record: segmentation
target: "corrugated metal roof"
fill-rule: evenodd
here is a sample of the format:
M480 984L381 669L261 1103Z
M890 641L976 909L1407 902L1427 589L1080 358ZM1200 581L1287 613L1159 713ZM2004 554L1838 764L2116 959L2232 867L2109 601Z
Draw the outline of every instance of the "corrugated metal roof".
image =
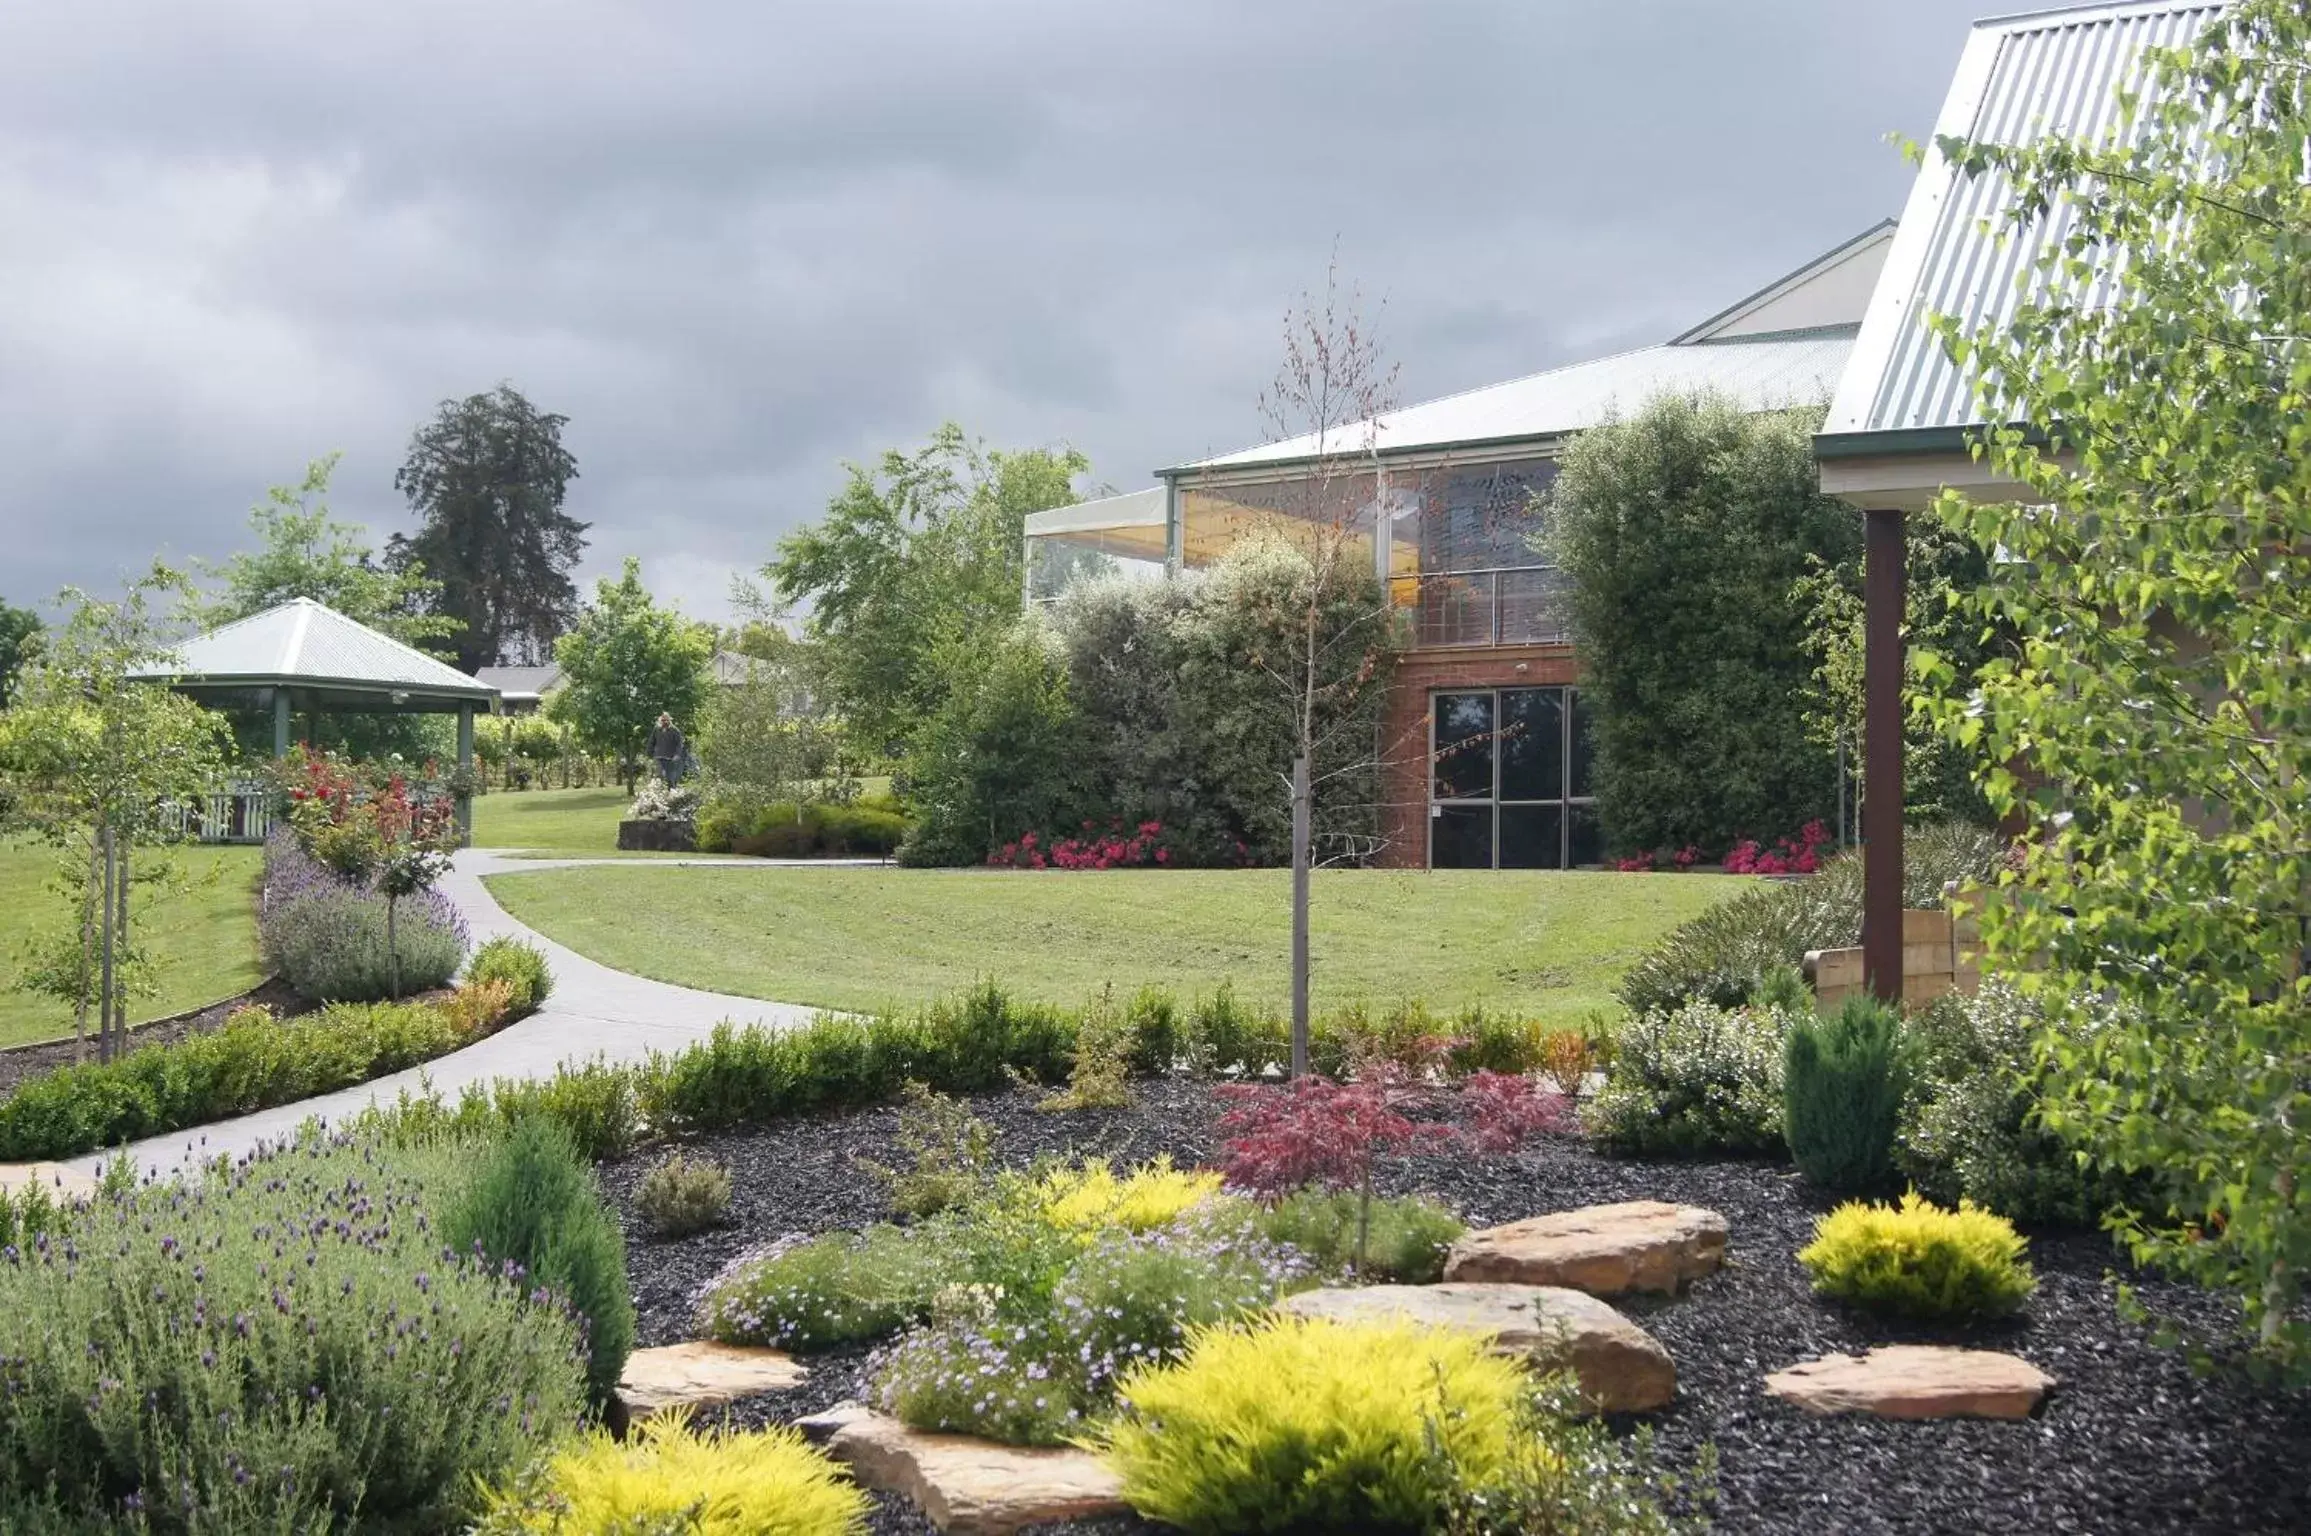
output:
M1167 490L1160 485L1144 490L1097 499L1031 514L1025 520L1025 533L1031 537L1103 529L1164 525L1167 521Z
M1572 365L1391 412L1383 417L1371 446L1382 454L1400 454L1487 442L1542 438L1593 427L1619 413L1634 412L1659 393L1712 391L1730 395L1754 411L1821 403L1831 397L1854 344L1854 327L1838 326L1816 330L1653 346ZM1188 469L1214 470L1302 460L1317 456L1317 440L1311 434L1200 461ZM1361 425L1333 433L1332 451L1367 449Z
M502 696L509 698L539 698L560 685L562 679L561 668L555 664L526 666L490 666L478 668L473 675L476 681L499 691Z
M492 700L499 690L308 598L299 597L188 640L175 649L175 666L143 670L138 676L176 681L265 685L322 685L372 691L402 691L455 699Z
M2059 212L2011 234L2012 188L2002 177L1959 178L1938 150L1930 145L1822 436L1825 451L1838 452L1837 438L1858 434L1949 431L1978 423L1972 380L1950 361L1923 321L1931 313L1953 315L1971 331L2007 323L2037 277L2036 259L2064 238L2068 222ZM2144 49L2187 44L2227 8L2205 0L2144 0L1984 20L1969 36L1935 134L1998 143L2026 143L2057 135L2099 138L2118 121L2120 86L2140 80Z

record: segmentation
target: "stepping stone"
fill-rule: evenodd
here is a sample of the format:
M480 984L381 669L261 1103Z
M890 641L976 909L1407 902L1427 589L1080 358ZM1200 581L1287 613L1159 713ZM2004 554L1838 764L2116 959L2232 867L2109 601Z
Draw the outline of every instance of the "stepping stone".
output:
M1856 1355L1837 1354L1801 1363L1765 1377L1765 1391L1816 1415L1861 1412L1892 1419L1915 1420L1960 1417L2019 1419L2030 1416L2056 1380L2018 1357L2000 1352L1937 1346L1887 1346Z
M1540 1368L1571 1368L1592 1405L1604 1412L1646 1412L1665 1406L1675 1394L1676 1371L1672 1359L1656 1339L1602 1301L1580 1291L1556 1287L1450 1282L1431 1286L1386 1285L1358 1288L1331 1288L1297 1293L1279 1302L1279 1310L1301 1316L1363 1321L1402 1317L1433 1326L1489 1335L1496 1353L1525 1357Z
M1642 1200L1554 1213L1465 1234L1448 1251L1445 1280L1565 1287L1608 1298L1641 1291L1673 1295L1693 1280L1715 1271L1722 1262L1729 1228L1721 1214L1702 1208Z
M632 1421L674 1406L710 1407L741 1398L793 1388L807 1379L806 1369L778 1350L695 1341L675 1345L634 1351L629 1357L616 1392Z
M969 1436L918 1431L878 1412L837 1410L846 1419L827 1442L831 1456L850 1465L860 1482L874 1488L903 1495L918 1505L939 1530L953 1536L1004 1536L1025 1526L1127 1513L1119 1478L1091 1453L1083 1450L1015 1447Z
M59 1204L81 1199L93 1199L98 1189L98 1180L94 1174L79 1168L54 1162L44 1161L18 1164L0 1164L0 1193L13 1195L32 1182L45 1187L52 1200Z

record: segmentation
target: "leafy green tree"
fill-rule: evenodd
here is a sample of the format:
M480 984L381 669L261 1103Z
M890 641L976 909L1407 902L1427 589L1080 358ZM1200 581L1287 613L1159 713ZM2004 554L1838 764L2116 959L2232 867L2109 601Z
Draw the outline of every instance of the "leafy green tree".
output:
M707 694L714 637L711 627L688 620L676 609L658 606L642 583L640 561L629 556L619 579L598 581L595 600L557 645L555 655L565 680L547 707L551 718L569 724L586 750L617 758L627 791L633 792L647 738L659 712L669 713L693 731Z
M59 596L68 616L46 639L0 721L0 763L17 818L58 848L74 921L69 937L39 947L20 982L62 998L75 1006L77 1040L85 1043L89 1009L96 1008L99 1055L109 1058L125 1025L130 979L147 961L136 942L131 895L141 853L182 837L184 808L211 787L225 765L229 740L222 718L158 683L138 680L170 661L165 627L152 610L155 597L181 598L187 587L182 575L157 565L115 602L102 602L72 588Z
M1715 853L1741 838L1782 835L1833 810L1834 759L1806 733L1807 608L1794 589L1814 558L1842 565L1858 552L1861 525L1849 507L1820 493L1810 445L1819 412L1750 413L1725 398L1671 395L1653 400L1634 416L1583 432L1567 446L1551 496L1552 544L1571 581L1571 621L1580 641L1595 747L1594 779L1601 821L1617 849L1700 848Z
M567 417L540 411L508 384L493 391L442 403L433 419L418 428L394 483L420 521L417 533L389 540L387 564L397 572L421 571L440 584L427 609L462 625L456 641L457 665L470 672L486 665L532 661L547 654L574 619L580 603L571 575L586 545L587 526L562 511L568 483L577 477L576 459L561 443Z
M421 562L409 561L394 569L382 565L359 527L334 518L324 499L340 455L333 453L310 463L301 484L270 487L266 500L251 509L249 523L259 548L236 554L208 569L219 586L187 603L189 618L206 628L242 619L298 597L315 600L362 624L422 649L435 649L462 628L456 618L425 610L440 596L440 583L426 579Z
M1048 634L1033 620L1020 620L1004 631L968 633L941 642L929 663L941 674L940 702L918 728L908 768L916 823L899 855L909 865L977 864L998 843L1023 830L1071 826L1082 803L1081 759L1075 744L1075 714L1067 696L1065 660Z
M782 603L809 603L806 636L817 645L828 704L879 750L900 747L943 701L948 674L933 658L942 646L1005 629L1022 608L1024 523L1028 514L1073 502L1072 481L1090 467L1074 450L988 451L949 422L913 455L891 449L874 468L853 464L824 518L785 537L763 571Z
M16 679L29 660L43 626L38 614L32 610L14 607L0 600L0 709L6 708L10 700Z
M2034 853L1984 914L1991 955L2045 993L2065 1028L2042 1033L2047 1125L2113 1172L2154 1176L2164 1197L2110 1218L2139 1258L2236 1292L2263 1360L2311 1375L2311 1316L2303 1309L2311 1228L2311 980L2304 961L2311 916L2311 396L2311 7L2302 0L2248 0L2222 14L2191 46L2148 53L2147 75L2108 138L1943 143L1963 176L2004 178L2017 192L2013 227L2060 221L2010 322L1974 331L1936 316L1943 345L1979 382L1987 462L2022 489L2011 503L1976 505L1946 494L1938 511L1980 548L2005 552L1974 601L1979 619L2013 626L2019 650L1982 666L1973 699L1934 706L1956 740L1987 757L1991 806L2028 822Z

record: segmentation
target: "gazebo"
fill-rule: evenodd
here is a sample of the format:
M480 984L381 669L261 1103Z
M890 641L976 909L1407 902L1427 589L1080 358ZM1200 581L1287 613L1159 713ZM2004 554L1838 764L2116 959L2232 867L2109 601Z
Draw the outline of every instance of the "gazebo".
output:
M144 669L138 676L167 685L214 707L271 710L274 756L286 756L291 746L295 713L455 713L458 768L470 772L473 756L473 721L476 710L494 709L499 690L309 598L298 597L187 640L175 649L171 664ZM470 834L470 799L461 791L456 800L460 827Z

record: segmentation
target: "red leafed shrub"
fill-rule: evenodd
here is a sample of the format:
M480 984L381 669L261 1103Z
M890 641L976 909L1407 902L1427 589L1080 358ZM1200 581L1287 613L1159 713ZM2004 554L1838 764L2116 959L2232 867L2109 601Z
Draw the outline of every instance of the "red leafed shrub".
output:
M1136 867L1160 867L1172 865L1178 858L1160 822L1149 820L1128 830L1119 819L1102 831L1092 820L1082 823L1081 835L1050 839L1032 830L988 855L989 866L1031 869L1103 870Z
M1468 1079L1462 1091L1471 1124L1465 1134L1479 1149L1491 1153L1504 1153L1515 1149L1531 1136L1564 1130L1570 1122L1569 1102L1565 1094L1545 1088L1530 1076L1479 1070Z

